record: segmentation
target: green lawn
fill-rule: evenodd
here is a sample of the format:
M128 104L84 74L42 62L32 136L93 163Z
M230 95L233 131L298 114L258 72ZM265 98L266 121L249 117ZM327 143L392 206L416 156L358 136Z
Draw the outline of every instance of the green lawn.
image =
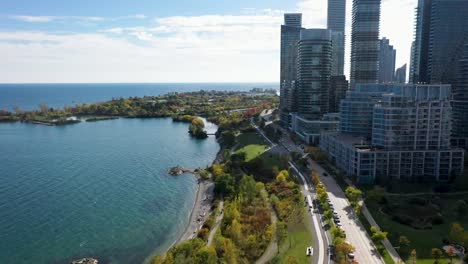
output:
M244 133L237 136L236 142L237 140L237 145L235 153L241 153L241 152L245 153L245 161L249 161L257 157L263 153L268 147L268 143L264 140L262 136L256 133Z
M268 144L264 139L262 136L255 132L251 132L253 133L243 133L239 134L236 138L237 147L236 150L237 150L246 146L251 145L263 145L268 146Z
M280 246L280 252L278 256L279 263L286 263L286 261L290 256L295 258L299 263L310 263L310 257L306 256L306 248L313 245L312 237L310 227L306 224L307 218L307 211L303 207L303 214L299 217L293 217L290 221L287 228L288 233L287 237L284 242Z
M459 199L468 199L467 195L463 196L441 198L441 212L445 222L440 225L433 225L431 229L421 230L415 229L409 226L398 223L392 220L390 216L384 214L379 210L380 206L372 203L368 203L368 208L383 231L390 232L388 237L393 246L399 246L398 241L400 236L406 236L411 242L410 248L416 250L418 258L417 264L433 263L431 255L431 248L441 248L443 244L442 240L447 238L450 230L451 223L453 222L468 223L468 217L459 218L454 211L454 203ZM445 260L440 263L447 263ZM390 198L393 199L400 199L398 198Z

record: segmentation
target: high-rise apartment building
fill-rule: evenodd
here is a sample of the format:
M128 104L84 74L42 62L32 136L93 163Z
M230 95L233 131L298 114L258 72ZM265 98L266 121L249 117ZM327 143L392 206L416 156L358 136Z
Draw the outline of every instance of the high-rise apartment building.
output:
M432 5L430 19L429 44L428 63L428 74L430 83L446 83L455 85L458 68L458 63L463 53L463 46L468 43L468 1L464 0L432 0Z
M284 25L281 26L281 42L280 65L280 91L281 95L280 100L280 117L283 125L288 126L290 125L291 121L289 117L291 112L297 112L295 98L296 91L297 61L297 46L300 38L302 14L294 13L284 14Z
M429 46L429 42L430 20L431 14L432 0L418 0L418 5L415 10L415 17L414 40L412 44L411 51L411 57L410 72L409 83L428 83L429 81L427 73L427 69Z
M378 83L388 83L393 82L395 70L396 51L390 43L389 39L383 38L380 40L379 57L379 62Z
M459 99L459 94L463 89L464 83L462 75L464 62L464 49L468 42L468 1L464 0L419 0L416 12L416 17L415 38L412 50L410 77L410 82L414 83L451 84L454 92L453 113L453 144L467 148L466 139L468 135L465 129L467 117L466 112L467 108L463 101Z
M391 84L369 85L357 85L355 90L348 91L346 99L342 101L342 108L340 112L340 133L323 133L320 139L320 148L327 153L337 166L349 176L357 176L358 182L367 183L372 183L376 181L398 180L413 181L448 181L452 176L461 174L463 170L464 150L450 147L451 115L451 85L409 85ZM361 118L355 118L357 114Z
M284 14L284 25L286 26L298 28L302 27L302 14L300 13L288 13Z
M348 89L348 82L345 77L346 76L342 75L340 76L331 76L330 82L329 105L329 112L332 113L338 113L340 110L340 104L341 100L345 98L346 94L346 92Z
M298 82L298 114L304 118L315 120L319 120L323 115L328 112L332 55L332 48L331 31L324 29L305 29L300 31L300 40L298 46L297 80Z
M406 83L406 78L407 64L404 64L404 65L396 70L394 80L395 83L403 84Z
M381 0L353 0L352 21L351 52L351 71L350 78L351 90L355 87L356 84L377 83L378 79L379 55L379 41L380 19L380 12Z
M327 29L331 30L333 47L332 54L332 76L339 76L344 74L345 38L345 28L346 0L328 0L327 19Z
M468 44L465 44L463 54L459 62L457 81L454 92L452 104L453 110L453 118L452 141L453 145L462 147L468 150Z

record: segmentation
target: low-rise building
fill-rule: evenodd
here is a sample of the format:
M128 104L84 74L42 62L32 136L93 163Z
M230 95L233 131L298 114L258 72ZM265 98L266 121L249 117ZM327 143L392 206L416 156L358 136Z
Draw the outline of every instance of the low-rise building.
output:
M354 91L348 92L347 97L342 103L342 110L340 114L340 132L330 133L322 133L320 140L320 147L335 163L338 168L342 170L349 176L356 176L358 181L362 183L370 183L392 179L411 181L447 181L453 176L463 173L464 150L450 147L451 115L451 85L413 85L390 84L386 85L358 85Z

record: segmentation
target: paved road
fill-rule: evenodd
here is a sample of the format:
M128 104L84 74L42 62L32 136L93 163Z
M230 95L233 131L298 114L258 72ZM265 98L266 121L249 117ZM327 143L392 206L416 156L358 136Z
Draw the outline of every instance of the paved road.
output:
M323 264L330 264L330 257L327 250L330 243L329 239L326 233L323 228L323 224L321 220L320 214L313 213L313 210L308 210L308 219L313 231L313 243L314 253L311 259L311 263L316 264L316 263ZM303 183L301 190L304 196L311 195L312 199L314 199L316 194L310 184L303 175L294 164L290 162L290 166L294 169L295 173L300 177Z
M334 179L330 176L327 177L321 176L321 180L327 189L329 198L334 206L335 210L339 215L343 226L342 227L347 236L346 240L350 242L356 249L355 255L356 259L359 263L372 264L380 264L384 262L366 231L355 215L352 208L349 204L347 199L344 193ZM313 161L309 161L311 168L316 171L321 175L326 171L323 168Z

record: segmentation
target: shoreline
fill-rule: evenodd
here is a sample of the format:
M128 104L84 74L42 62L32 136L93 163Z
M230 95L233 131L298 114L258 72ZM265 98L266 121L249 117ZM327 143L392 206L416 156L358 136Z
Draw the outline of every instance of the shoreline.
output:
M206 220L211 214L211 208L214 203L214 181L210 180L203 180L198 177L194 177L197 181L197 190L195 195L195 199L190 211L188 218L189 218L184 230L178 238L173 242L166 249L159 253L153 253L145 259L143 263L146 264L150 263L154 256L164 254L176 245L180 244L185 241L195 238L199 230ZM214 159L211 164L219 164L224 159L223 154L225 148L218 142L220 148ZM200 212L204 212L206 213L201 222L197 221L200 216ZM205 197L211 199L204 199Z

